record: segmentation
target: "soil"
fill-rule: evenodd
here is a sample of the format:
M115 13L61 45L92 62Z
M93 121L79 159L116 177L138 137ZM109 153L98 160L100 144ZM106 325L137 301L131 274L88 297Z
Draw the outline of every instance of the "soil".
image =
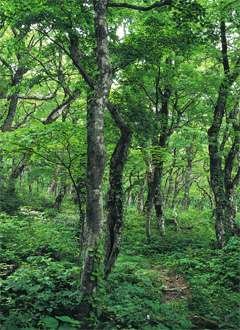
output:
M182 275L172 270L162 270L160 275L159 276L160 280L161 280L165 283L165 287L162 289L164 302L172 302L176 301L180 299L186 299L191 296L191 293L188 287L188 283L187 282L183 277Z
M189 288L188 283L181 274L180 275L177 271L165 269L159 269L159 280L165 284L162 289L163 295L163 302L173 303L179 301L183 299L187 299L191 297L191 292ZM215 321L206 318L198 315L193 315L190 320L194 325L194 330L200 330L211 329L215 330L220 329Z

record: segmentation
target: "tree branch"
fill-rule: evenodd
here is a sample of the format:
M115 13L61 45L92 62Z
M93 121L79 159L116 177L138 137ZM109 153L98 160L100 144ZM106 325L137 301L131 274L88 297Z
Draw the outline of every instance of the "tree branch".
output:
M95 89L96 83L90 76L86 71L81 62L79 59L79 51L78 47L79 39L76 35L71 35L70 38L71 45L69 48L70 52L69 56L72 60L79 72L82 76L85 82L89 85L91 89Z
M109 2L107 6L109 7L120 8L127 8L135 10L144 11L149 11L155 8L158 8L171 5L172 4L172 0L166 0L163 2L159 2L159 1L154 3L153 5L146 7L134 5L129 4L125 3L115 3Z
M74 95L69 96L69 98L65 101L63 102L53 110L52 111L47 118L43 123L45 125L50 124L58 119L64 110L69 104L77 99L81 93L81 91L78 91L74 93Z
M229 66L228 55L227 49L228 45L227 46L226 32L226 28L225 23L226 22L222 21L220 27L221 31L221 35L222 51L222 55L224 71L226 75L228 74L230 70Z
M19 96L19 99L30 100L44 101L47 100L45 101L49 100L52 100L56 95L58 88L57 88L52 95L47 96L43 97L33 96Z

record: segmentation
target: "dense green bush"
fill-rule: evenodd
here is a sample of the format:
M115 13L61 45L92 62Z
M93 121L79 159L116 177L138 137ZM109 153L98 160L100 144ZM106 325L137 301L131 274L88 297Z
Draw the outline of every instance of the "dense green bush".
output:
M2 321L2 329L8 330L13 329L24 329L29 327L33 329L47 329L49 324L55 320L55 324L60 324L61 320L56 321L55 316L66 316L70 317L74 315L81 299L81 296L77 289L77 283L81 269L75 265L75 262L78 251L78 245L75 235L75 224L66 217L64 219L49 219L44 214L26 207L20 208L19 215L10 216L5 213L0 214L2 226L1 235L1 275L2 279L1 284L1 304L2 308L0 317ZM71 319L74 325L75 319Z
M9 217L6 215L2 214L2 236L1 245L4 253L3 257L6 262L18 263L18 260L26 260L27 256L38 255L46 255L58 259L67 257L70 260L75 260L78 248L78 244L75 235L76 235L74 226L68 222L67 217L65 222L60 221L48 218L42 213L25 207L20 209L19 215Z
M237 329L238 322L239 298L238 288L239 282L239 265L238 260L240 249L239 238L233 237L224 249L217 251L211 233L203 236L203 230L183 231L177 233L173 225L172 231L168 228L166 237L157 236L156 230L150 241L145 238L143 217L133 220L135 212L131 211L129 220L125 219L124 236L121 253L107 281L103 281L98 293L91 302L93 307L89 320L96 330L127 329L140 329L185 330L195 328L191 321L193 315L199 315L216 321L223 330L232 328ZM0 316L3 330L32 329L54 329L58 330L77 329L79 323L78 319L79 307L82 298L78 289L80 268L75 265L79 249L79 239L77 235L79 227L79 218L72 212L60 213L51 218L48 212L40 212L28 207L21 207L18 212L11 216L5 213L0 213L1 227L1 302L2 308ZM166 283L161 275L164 270L168 270L176 274L180 272L188 283L189 295L185 298L179 298L165 301L163 292ZM198 226L205 226L206 219L198 222ZM189 218L184 224L194 223Z
M0 197L0 212L5 212L11 215L13 215L23 203L23 201L21 197L16 190L9 190L7 187L1 186Z
M68 262L57 262L49 258L42 256L32 256L27 259L15 272L7 277L2 286L1 304L2 310L3 329L9 330L9 326L21 329L27 325L37 327L40 321L46 316L65 315L73 315L77 306L81 300L81 296L77 289L77 278L81 269Z

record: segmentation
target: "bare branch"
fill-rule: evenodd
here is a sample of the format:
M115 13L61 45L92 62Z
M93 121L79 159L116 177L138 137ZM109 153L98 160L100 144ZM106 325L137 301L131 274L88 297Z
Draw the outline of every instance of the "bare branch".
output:
M43 121L43 124L48 125L46 124L50 124L55 121L60 117L64 110L69 104L77 99L81 93L81 91L77 91L70 96L69 97L66 101L63 102L53 110L52 111L49 115L45 121Z
M57 88L52 95L47 96L43 97L33 96L19 96L19 99L30 100L45 101L53 99L56 95L58 88Z

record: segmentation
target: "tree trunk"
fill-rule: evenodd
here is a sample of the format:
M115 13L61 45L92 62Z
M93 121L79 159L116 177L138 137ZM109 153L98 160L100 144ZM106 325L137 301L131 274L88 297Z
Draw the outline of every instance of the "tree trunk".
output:
M161 190L162 176L163 173L164 157L161 152L166 150L168 137L171 135L168 123L169 123L169 102L171 91L167 88L165 88L164 91L161 91L161 110L159 114L160 130L161 128L160 137L158 143L158 147L160 152L154 156L154 178L153 182L154 198L153 202L155 207L157 228L159 228L161 234L165 235L165 225L163 205L163 198ZM167 59L165 64L169 64L169 59Z
M164 211L163 204L163 198L161 190L161 185L163 169L163 161L161 161L155 169L154 176L154 189L155 193L154 198L154 203L156 215L156 222L157 228L162 236L166 234L165 225Z
M153 185L154 176L153 169L152 161L150 156L148 156L148 162L147 160L148 168L147 182L148 188L148 193L146 202L143 210L146 215L146 235L148 240L150 240L151 236L150 230L151 218L151 213L152 211L154 194Z
M226 105L230 87L236 80L240 73L240 59L239 57L231 73L229 66L227 48L227 41L225 31L225 22L221 22L222 61L225 75L219 89L218 97L214 111L214 116L212 124L208 131L209 152L210 162L210 180L215 199L216 212L215 227L218 244L219 248L223 248L226 244L230 237L236 233L235 216L235 211L233 205L233 193L236 186L240 179L240 167L238 170L234 178L232 178L232 173L234 160L239 151L239 145L240 139L239 135L240 129L239 118L239 100L227 119L231 119L231 124L234 130L232 146L225 159L225 163L223 167L220 151L224 150L225 139L220 146L219 139L222 122L226 112Z
M87 144L88 142L87 155L88 159L87 164L87 181L86 234L86 239L83 265L81 277L80 290L84 295L86 299L89 299L93 293L97 291L97 285L99 277L95 275L99 270L100 258L98 249L101 244L103 229L103 202L102 193L103 177L106 161L106 153L104 141L104 133L103 129L105 108L107 103L112 82L111 67L108 49L106 13L107 4L107 0L94 0L95 20L95 31L96 45L99 74L96 88L93 99L88 110L88 121ZM86 319L91 306L88 304L83 304L81 312L81 320Z
M8 98L10 98L10 102L8 111L6 119L5 119L1 129L3 131L1 132L6 132L10 130L14 119L17 107L19 96L19 91L18 91L14 93ZM20 84L24 74L29 70L24 67L19 67L16 72L14 76L12 78L12 84L10 84L14 87L18 86ZM19 59L20 60L21 56Z
M60 207L64 198L65 194L66 196L67 188L67 184L63 182L62 181L61 187L57 196L55 200L54 207L57 211L60 211Z
M11 194L15 192L15 183L20 174L22 173L25 168L26 164L26 162L29 158L29 156L27 155L23 155L22 159L19 162L12 171L12 172L9 179L9 185L7 189L7 191L10 195Z
M109 181L109 185L107 207L108 210L107 215L106 229L105 244L104 250L105 252L105 258L104 262L105 266L105 278L107 277L113 267L118 255L120 251L121 243L121 238L123 214L123 197L122 180L124 167L127 160L127 154L130 144L131 140L132 132L128 125L124 122L120 115L115 108L108 105L108 108L115 122L121 131L121 136L116 146L111 158L110 164Z
M147 182L147 178L145 177L144 176L143 183L140 188L139 194L138 195L137 208L137 212L140 213L143 211L143 202L145 190Z
M190 177L191 177L192 165L193 157L196 153L197 152L193 150L192 142L189 147L186 148L187 161L187 165L185 173L184 182L184 196L182 202L182 211L188 210L190 203L189 193L191 184ZM188 141L190 138L189 134L186 138ZM196 137L194 135L192 141L194 141Z
M147 206L146 219L146 235L149 242L151 238L151 231L150 227L151 223L151 215L153 203L152 202L152 197L148 202Z

